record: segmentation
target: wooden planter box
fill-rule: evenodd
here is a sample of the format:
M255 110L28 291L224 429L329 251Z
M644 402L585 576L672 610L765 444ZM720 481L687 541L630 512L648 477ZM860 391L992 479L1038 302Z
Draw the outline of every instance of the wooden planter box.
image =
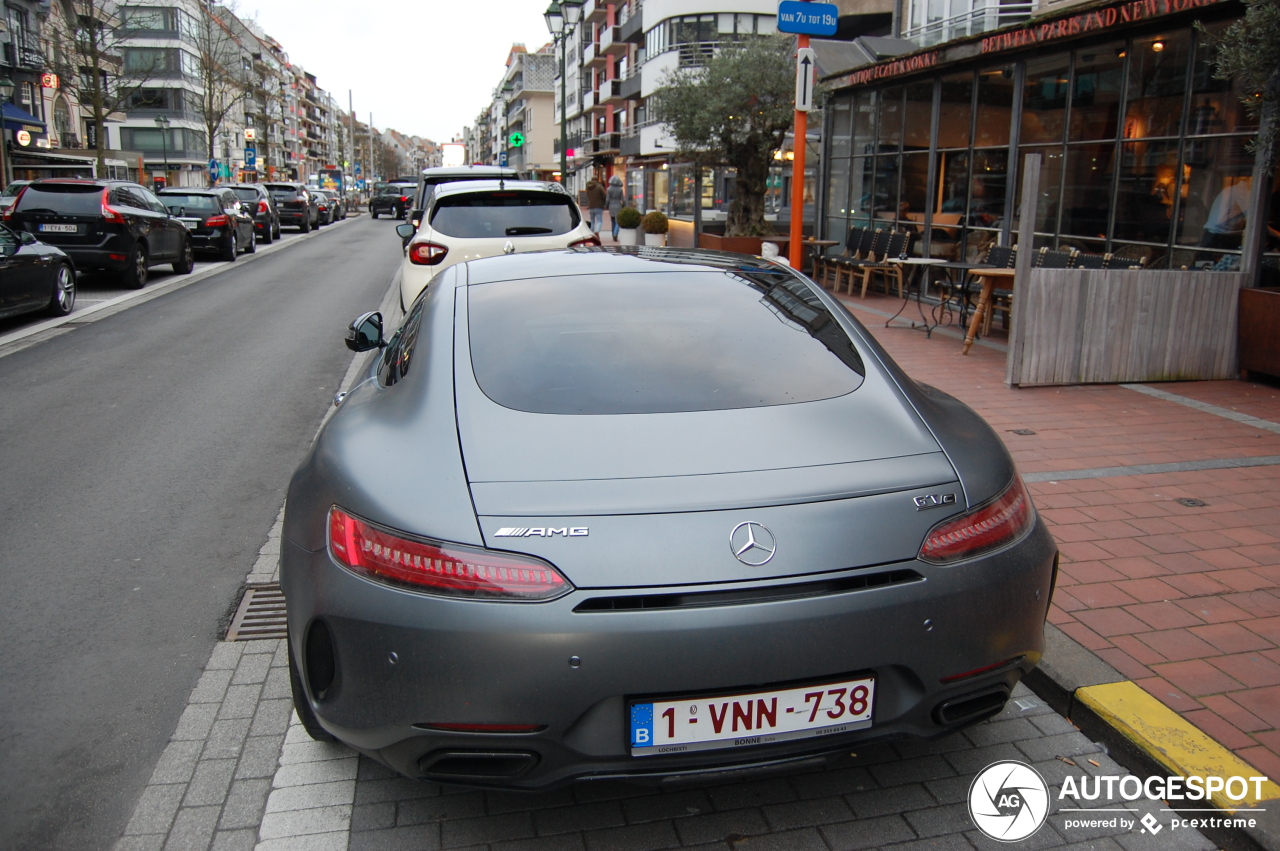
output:
M778 235L770 237L728 237L704 232L699 235L698 247L757 256L761 255L761 247L763 242L772 242L778 245L780 255L786 257L790 238L784 235Z
M1073 270L1031 269L1028 281L1018 280L1014 293L1014 323L1010 338L1006 383L1022 386L1222 379L1237 378L1236 341L1241 275L1233 272L1166 270ZM1274 354L1275 324L1270 338Z
M1280 287L1242 288L1239 300L1239 369L1280 377Z

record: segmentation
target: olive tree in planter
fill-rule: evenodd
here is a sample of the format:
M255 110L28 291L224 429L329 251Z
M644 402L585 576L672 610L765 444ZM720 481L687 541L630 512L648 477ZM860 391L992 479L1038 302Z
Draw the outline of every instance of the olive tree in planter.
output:
M618 240L619 245L639 245L638 230L642 221L642 214L634 207L624 207L619 211L618 218L619 231Z
M644 215L641 226L645 234L645 245L654 246L664 246L666 242L666 235L669 228L668 216L658 211L652 211Z

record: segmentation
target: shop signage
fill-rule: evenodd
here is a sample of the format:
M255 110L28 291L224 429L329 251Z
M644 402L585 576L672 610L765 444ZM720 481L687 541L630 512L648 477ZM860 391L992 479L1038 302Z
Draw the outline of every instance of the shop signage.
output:
M935 50L902 59L853 71L845 79L845 85L860 85L884 78L928 69L938 65L939 53Z
M983 54L1040 43L1093 31L1103 31L1119 25L1127 24L1207 6L1215 5L1225 0L1133 0L1122 4L1094 10L1013 31L999 33L982 39L981 50Z
M59 79L58 75L51 73L46 73L42 75L41 81L43 88L55 89L59 88Z
M19 130L16 135L16 140L18 144L25 147L30 145L32 140L31 134L26 130Z

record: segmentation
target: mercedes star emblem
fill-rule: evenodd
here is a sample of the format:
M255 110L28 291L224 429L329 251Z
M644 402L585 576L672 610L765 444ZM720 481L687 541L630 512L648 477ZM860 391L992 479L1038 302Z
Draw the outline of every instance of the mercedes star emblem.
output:
M742 563L751 566L761 566L769 562L776 552L776 542L773 533L766 527L756 521L744 521L733 528L730 534L730 548L734 556Z

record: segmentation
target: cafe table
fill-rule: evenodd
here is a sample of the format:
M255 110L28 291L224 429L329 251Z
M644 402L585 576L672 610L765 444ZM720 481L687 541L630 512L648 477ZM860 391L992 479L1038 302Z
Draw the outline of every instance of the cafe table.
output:
M842 244L837 240L823 240L812 238L806 238L801 241L801 246L808 249L806 253L802 258L801 267L808 265L812 275L813 262L814 258L823 252L826 248Z
M906 271L907 281L904 290L904 297L903 304L895 314L886 321L885 328L903 312L910 300L913 280L918 279L919 286L916 291L916 299L922 323L919 327L912 321L911 328L925 331L927 337L931 337L931 332L938 323L931 325L924 313L922 299L928 283L927 268L943 266L947 262L940 258L891 258L886 262L900 264L908 267Z
M967 355L981 325L991 305L992 293L998 282L1010 289L1014 287L1015 269L1001 268L976 268L971 270L973 275L977 277L982 288L978 303L971 318L962 353Z

